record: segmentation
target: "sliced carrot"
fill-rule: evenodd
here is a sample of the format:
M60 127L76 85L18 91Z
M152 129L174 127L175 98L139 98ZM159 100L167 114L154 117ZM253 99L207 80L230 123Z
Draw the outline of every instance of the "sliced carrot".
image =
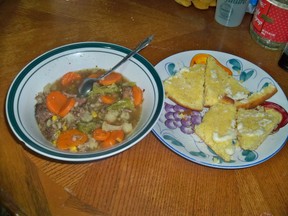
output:
M110 135L110 132L108 131L106 131L100 128L96 129L93 131L93 138L98 141L103 141L107 139Z
M100 143L100 146L103 148L108 148L114 146L116 143L116 141L113 137L109 136L109 137Z
M98 82L101 84L107 86L105 85L110 85L121 81L123 77L122 76L121 74L116 72L112 72L101 80Z
M123 130L113 130L115 131L111 131L111 135L110 136L118 142L122 142L124 139L124 137L125 135Z
M142 104L143 100L143 93L142 89L135 85L135 86L132 87L132 91L134 100L134 105L136 106L140 106L138 105Z
M206 64L207 60L208 57L212 55L204 53L200 53L193 56L193 57L190 62L190 66L193 66L195 64ZM221 67L226 71L228 75L232 75L232 71L228 68L223 65L216 59L217 64Z
M100 97L101 101L105 104L112 104L116 101L115 97L114 97L110 95L103 95L101 96Z
M46 98L46 104L49 111L55 114L58 114L62 107L63 107L67 100L67 96L66 96L59 91L53 91L49 93Z
M96 78L100 76L102 74L100 73L93 73L88 76L90 78Z
M75 72L70 72L66 73L66 74L62 76L61 80L61 84L64 86L68 86L75 82L76 81L81 79L81 75Z
M49 93L46 98L46 104L49 111L61 117L63 117L68 114L68 113L74 106L76 102L77 101L73 98L69 98L65 95L59 91L53 91Z
M60 149L61 149L65 150L71 148L69 147L74 147L85 143L88 139L88 136L84 133L76 129L70 129L72 130L68 130L61 133L56 141L56 146Z
M63 117L67 115L74 106L76 102L77 101L73 98L68 98L66 101L66 102L61 108L59 111L58 115L61 117Z
M104 132L102 131L104 130L100 129L97 129L94 131L96 134L97 132L96 130L99 130L100 135L102 140L102 142L100 144L101 147L104 148L112 147L114 145L123 141L125 135L123 130L114 130L106 133L109 133L108 137L104 138L104 135L100 134ZM95 136L93 137L97 140L98 137L95 138ZM98 140L100 141L99 138Z

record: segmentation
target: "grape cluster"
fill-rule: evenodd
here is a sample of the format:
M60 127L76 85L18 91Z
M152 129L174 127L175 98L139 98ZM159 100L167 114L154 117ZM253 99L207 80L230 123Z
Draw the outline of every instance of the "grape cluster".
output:
M165 111L166 111L165 115L166 121L165 119L165 124L169 129L173 129L180 128L181 131L186 134L190 134L194 133L194 126L200 124L202 120L201 113L197 111L195 111L188 109L176 104L177 105L168 104L170 103L165 102L164 107Z

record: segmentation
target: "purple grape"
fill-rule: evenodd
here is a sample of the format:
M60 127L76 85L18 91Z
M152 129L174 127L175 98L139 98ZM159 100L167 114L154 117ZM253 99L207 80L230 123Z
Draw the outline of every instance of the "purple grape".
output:
M164 108L166 112L174 112L174 105L172 105L168 103L165 102Z
M197 111L193 111L191 115L192 116L201 116L201 113Z
M182 126L187 127L192 125L192 123L191 118L186 118L186 117L182 119L181 118L181 122Z
M168 112L165 114L165 118L168 119L174 120L174 112Z
M194 129L195 125L197 125L201 123L202 119L201 113L197 111L193 111L176 104L177 105L172 105L166 102L164 108L166 112L165 117L166 119L165 124L169 129L173 129L180 128L181 131L186 134L190 134L194 133Z
M190 134L194 133L194 129L191 127L187 127L181 126L180 129L183 133L188 134Z
M187 109L181 106L176 104L175 106L174 104L174 110L177 112L183 112Z
M197 115L193 115L192 117L191 115L191 120L192 124L197 125L201 123L202 122L202 118L199 114L199 116Z
M170 129L176 129L177 128L174 124L174 120L168 119L165 121L165 125Z
M174 122L173 122L176 127L181 127L182 123L181 125L181 120L174 120Z
M180 116L180 112L174 112L173 117L174 115L175 120L181 120L182 116Z

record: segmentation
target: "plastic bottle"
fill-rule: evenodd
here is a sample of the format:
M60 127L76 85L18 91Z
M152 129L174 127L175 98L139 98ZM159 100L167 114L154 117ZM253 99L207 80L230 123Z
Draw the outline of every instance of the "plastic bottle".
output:
M240 25L242 21L246 11L247 5L248 7L249 0L217 0L216 10L215 15L215 20L220 24L229 27L235 27Z

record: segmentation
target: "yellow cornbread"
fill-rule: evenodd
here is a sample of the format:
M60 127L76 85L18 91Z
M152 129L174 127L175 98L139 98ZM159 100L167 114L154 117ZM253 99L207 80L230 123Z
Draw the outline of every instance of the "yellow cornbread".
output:
M248 98L238 101L235 102L236 107L239 108L244 108L249 109L257 107L258 105L263 103L265 101L271 97L277 92L277 88L273 85L271 84L267 84L269 85L265 87L258 92L255 92L248 97Z
M232 76L227 73L222 67L218 65L216 59L210 55L207 59L207 62L205 76L205 85L204 96L205 100L204 105L209 107L217 103L222 100L229 103L233 103L235 101L247 98L250 92L240 84L238 80L237 80Z
M207 59L206 65L200 64L194 64L191 68L186 67L182 69L173 76L170 77L164 81L164 85L166 96L178 104L184 107L199 111L203 109L203 107L210 107L220 102L235 104L236 108L245 108L247 109L254 108L262 103L271 97L277 92L277 88L273 84L269 84L258 92L255 92L251 94L249 90L242 86L240 82L230 75L219 65L214 57L210 56Z
M236 107L232 104L226 104L218 103L210 108L208 112L204 116L201 124L195 126L195 132L214 152L226 161L231 161L231 155L233 155L235 151L235 147L237 143L236 138L236 128L235 130L236 124L235 120L236 118Z
M173 76L164 81L164 85L166 96L178 104L189 109L201 111L205 107L209 107L209 111L205 114L201 123L195 126L195 133L218 155L225 161L231 161L233 155L236 147L240 147L245 150L253 150L257 149L283 118L280 113L272 109L265 110L265 108L258 106L271 97L277 92L277 88L273 84L269 84L257 92L251 94L249 90L242 86L240 82L226 72L219 64L213 56L207 58L206 65L202 64L195 64L189 68L183 68Z
M164 81L164 85L165 91L166 96L176 103L184 107L189 108L195 110L203 110L203 103L204 81L205 65L199 64L193 66L189 68L184 68L177 72L176 75L170 77Z
M282 118L281 114L273 109L265 109L259 106L254 109L244 109L240 108L237 113L237 125L238 141L241 148L245 150L254 150L258 148L267 137L274 129L280 122Z

